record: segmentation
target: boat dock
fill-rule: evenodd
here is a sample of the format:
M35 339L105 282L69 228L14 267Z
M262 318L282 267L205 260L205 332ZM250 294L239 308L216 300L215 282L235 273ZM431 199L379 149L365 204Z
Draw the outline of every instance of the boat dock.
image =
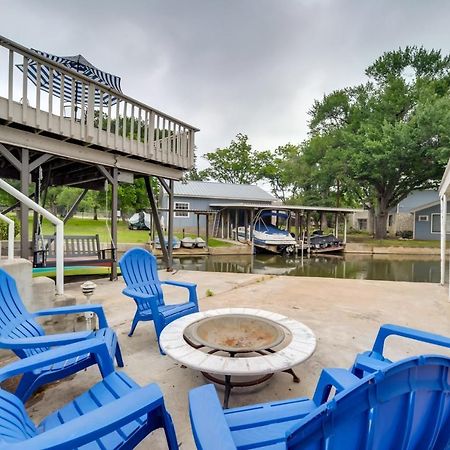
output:
M216 203L209 206L216 211L213 228L213 236L220 238L238 240L254 244L255 227L264 212L284 212L287 216L286 230L294 229L293 236L296 241L298 251L315 252L320 253L326 251L343 251L347 240L347 216L360 210L355 209L313 206L267 204L221 203ZM334 218L334 236L339 239L339 223L343 221L342 245L328 248L316 248L311 245L311 234L309 230L312 218L316 215L316 220L320 230L326 219L326 214L332 214ZM240 226L243 230L242 236L235 232ZM278 224L278 216L276 216L276 224Z

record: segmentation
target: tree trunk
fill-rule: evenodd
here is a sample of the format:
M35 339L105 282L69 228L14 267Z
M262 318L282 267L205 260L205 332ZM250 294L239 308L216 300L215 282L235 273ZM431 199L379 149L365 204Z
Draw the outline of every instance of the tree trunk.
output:
M94 215L93 220L98 220L98 206L94 206Z
M383 197L378 197L377 204L375 209L374 232L376 239L385 239L387 235L387 220L388 216L387 199Z

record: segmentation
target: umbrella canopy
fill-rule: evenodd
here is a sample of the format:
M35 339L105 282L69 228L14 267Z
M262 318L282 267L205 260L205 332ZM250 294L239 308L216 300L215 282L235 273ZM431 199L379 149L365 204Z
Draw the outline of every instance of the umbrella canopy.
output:
M121 93L120 81L120 77L116 76L100 70L94 66L81 55L67 56L57 56L38 50L32 49L33 51L50 60L61 64L86 76L109 88ZM111 97L111 103L114 104L118 101L117 97L104 93L100 97L100 91L95 88L95 105L99 107L100 103L107 105L109 101L109 97ZM46 66L41 64L41 89L46 92L49 92L49 83L50 69ZM38 64L34 61L30 61L28 65L27 77L37 86L38 70ZM73 78L64 76L64 100L72 102L72 88ZM56 69L53 73L53 94L59 98L61 89L61 74ZM83 84L75 80L75 104L81 104L83 96ZM17 67L23 72L23 65L18 63Z

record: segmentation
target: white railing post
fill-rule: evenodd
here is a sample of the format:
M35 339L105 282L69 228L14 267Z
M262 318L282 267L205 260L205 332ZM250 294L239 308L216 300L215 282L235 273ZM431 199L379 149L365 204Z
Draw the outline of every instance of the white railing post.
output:
M14 233L15 229L14 225L14 221L8 217L2 214L0 214L0 220L2 220L8 223L8 260L12 260L14 257Z
M0 188L2 189L27 206L45 217L56 226L56 291L57 295L64 295L64 227L63 221L58 218L33 201L26 195L17 190L2 179L0 179Z
M441 232L440 237L440 284L443 286L445 283L445 277L446 255L446 235L447 203L446 195L445 194L440 197L440 214L441 212L440 221Z

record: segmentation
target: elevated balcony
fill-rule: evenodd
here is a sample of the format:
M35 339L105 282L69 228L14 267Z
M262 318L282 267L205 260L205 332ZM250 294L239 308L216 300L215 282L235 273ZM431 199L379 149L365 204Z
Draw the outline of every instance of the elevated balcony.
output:
M44 152L59 156L112 166L137 173L162 175L174 179L180 178L183 171L191 169L194 161L194 135L198 129L105 86L60 64L54 62L20 45L0 36L0 143ZM35 67L36 79L35 83L29 80L28 74L30 65ZM44 81L47 85L46 91L42 89Z

